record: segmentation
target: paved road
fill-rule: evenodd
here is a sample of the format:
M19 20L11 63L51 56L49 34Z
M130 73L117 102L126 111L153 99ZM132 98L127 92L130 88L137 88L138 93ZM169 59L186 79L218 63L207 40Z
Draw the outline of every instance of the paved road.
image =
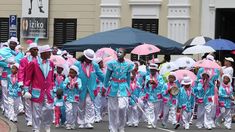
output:
M108 123L109 122L105 121L101 123L97 123L94 125L94 129L83 129L69 130L65 130L65 128L56 128L53 126L51 131L54 132L108 132ZM174 130L172 126L169 126L169 129L162 129L160 123L158 129L147 129L145 125L146 125L145 123L141 123L139 127L135 128L126 127L126 132L182 132L180 131L185 132L185 130L184 129L180 127L178 130ZM31 132L31 127L27 127L24 123L24 119L23 116L19 116L18 119L18 123L16 124L19 132ZM228 130L220 128L213 129L211 132L231 132L235 130L235 124L233 124L233 128L232 130ZM194 126L192 126L189 131L192 132L198 132L199 130ZM200 132L208 132L208 130L206 129L201 129L200 128Z

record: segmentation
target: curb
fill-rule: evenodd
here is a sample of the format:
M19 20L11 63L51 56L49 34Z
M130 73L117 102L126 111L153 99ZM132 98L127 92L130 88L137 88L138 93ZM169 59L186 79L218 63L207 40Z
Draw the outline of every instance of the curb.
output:
M17 126L15 124L8 120L3 117L0 116L0 120L4 121L8 126L9 126L10 130L9 132L17 132Z

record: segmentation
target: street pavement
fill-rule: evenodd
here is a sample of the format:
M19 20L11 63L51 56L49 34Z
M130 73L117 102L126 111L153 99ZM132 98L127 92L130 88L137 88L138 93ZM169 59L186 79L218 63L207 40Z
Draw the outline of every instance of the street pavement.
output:
M142 123L138 126L140 127L133 128L129 127L126 127L125 131L128 132L183 132L187 131L185 130L181 127L180 126L178 130L173 129L173 125L172 127L170 124L168 129L163 129L160 124L159 124L157 129L150 129L146 128L146 123ZM106 121L102 121L104 122L94 124L94 129L81 129L71 130L67 130L64 128L55 128L53 125L51 132L108 132L108 122ZM24 116L23 115L19 115L21 116L18 116L18 123L16 123L16 124L18 128L18 132L30 132L33 130L31 130L32 128L31 127L27 127L25 124ZM217 128L210 131L212 132L231 132L235 130L235 125L233 122L232 129L233 130L227 130L223 128ZM189 131L192 132L199 132L197 131L203 132L207 132L210 130L204 129L197 129L194 125L192 125ZM1 129L0 131L1 132Z

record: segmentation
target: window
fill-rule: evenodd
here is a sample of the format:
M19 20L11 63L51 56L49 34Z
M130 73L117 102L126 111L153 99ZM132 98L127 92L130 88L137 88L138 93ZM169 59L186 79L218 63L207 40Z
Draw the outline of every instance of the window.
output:
M64 43L69 42L75 40L76 40L77 26L77 19L54 19L54 46L57 46L58 48L62 48Z
M0 18L0 42L6 42L9 38L9 18ZM20 40L20 18L18 18L17 23L18 21L17 28L17 36L19 42Z
M142 30L152 32L150 33L158 34L158 19L132 19L132 27L135 28Z

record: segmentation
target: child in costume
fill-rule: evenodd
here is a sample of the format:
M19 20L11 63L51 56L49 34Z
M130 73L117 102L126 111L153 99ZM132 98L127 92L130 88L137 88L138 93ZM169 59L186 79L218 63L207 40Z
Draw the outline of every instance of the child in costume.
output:
M144 90L146 95L145 98L147 101L146 115L147 115L148 126L146 127L151 128L156 128L158 118L161 113L162 103L162 89L164 85L164 81L162 77L162 76L157 73L158 65L156 64L150 64L149 68L150 70L150 74L146 76L145 82L145 86Z
M56 97L54 103L55 119L55 127L59 127L59 126L64 124L66 120L65 111L65 103L63 95L63 89L58 89L56 92Z
M212 99L214 95L214 84L211 80L210 73L209 73L205 71L204 73L203 71L200 77L201 79L198 80L198 83L196 89L197 93L196 96L196 100L198 104L197 121L196 125L199 129L200 128L204 127L211 131L213 123L212 114L213 99Z
M171 72L168 76L168 82L164 85L162 90L163 100L163 115L162 126L165 128L167 128L167 121L169 120L174 125L176 125L177 122L176 117L176 111L178 100L178 96L177 91L179 90L180 86L179 82L176 80L176 76L174 72ZM176 90L176 93L174 94L173 90Z
M194 107L194 97L195 99L192 85L193 81L189 78L191 77L184 77L181 83L182 85L182 87L180 89L179 96L178 101L179 99L178 106L179 110L180 108L181 114L181 122L186 130L188 130L190 126L190 122L193 110L192 108ZM176 130L179 126L179 125L178 123L175 128Z
M224 127L225 125L226 129L230 129L229 130L231 129L231 124L232 120L231 115L231 104L232 102L230 101L234 101L233 90L233 88L231 84L232 80L231 76L228 74L224 74L222 77L222 82L219 88L219 102L220 112L221 112L216 121L218 125L219 124L220 124L222 118L224 118Z
M8 75L8 85L9 99L8 97L9 101L9 120L13 122L17 122L17 116L19 112L19 103L21 100L21 89L18 82L18 73L19 65L20 64L16 63L11 66L11 73L12 74Z
M69 76L65 79L64 84L65 101L66 111L66 130L75 129L75 125L77 120L78 114L78 109L79 93L82 86L81 79L79 78L78 77L79 72L77 67L73 65L70 67Z
M142 88L141 87L141 86L138 81L138 76L139 78L138 71L138 65L139 64L135 63L135 69L132 71L131 76L131 80L130 89L131 95L129 99L128 117L127 125L130 127L132 126L137 127L139 123L139 110L137 106L138 101L140 92Z

